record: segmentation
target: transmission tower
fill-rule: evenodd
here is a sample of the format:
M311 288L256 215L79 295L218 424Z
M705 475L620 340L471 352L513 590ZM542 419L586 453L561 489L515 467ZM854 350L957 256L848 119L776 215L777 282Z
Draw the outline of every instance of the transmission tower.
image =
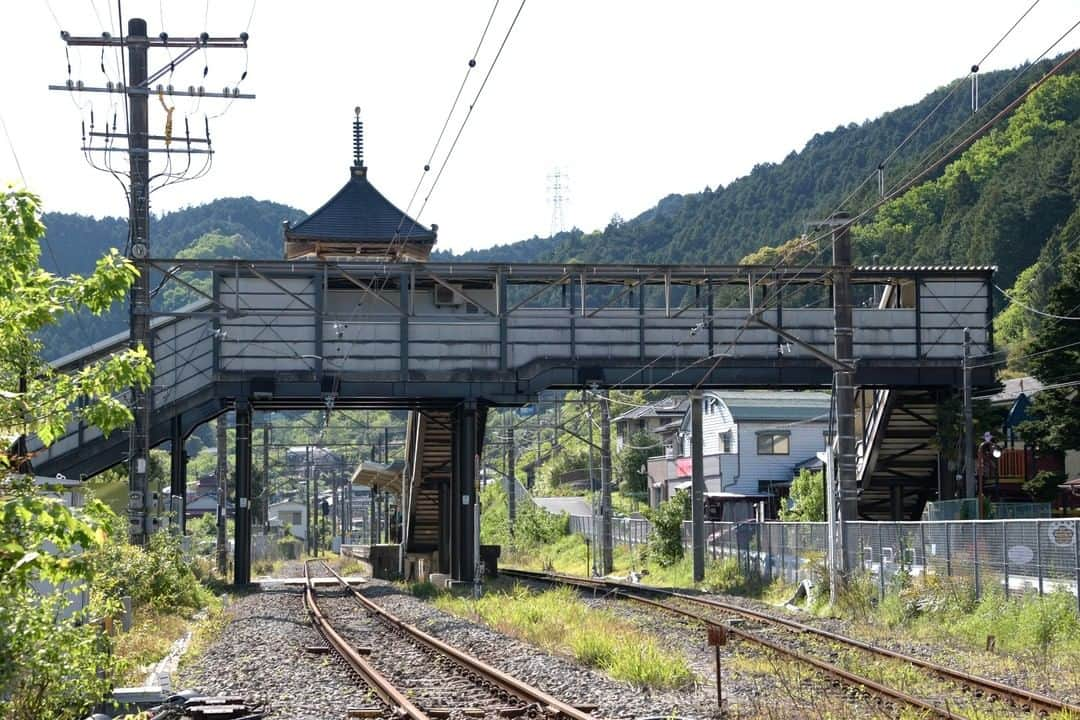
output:
M173 87L172 80L176 67L194 55L204 59L203 78L208 74L207 50L223 48L247 48L248 35L245 31L236 37L212 38L206 31L195 37L173 37L162 31L157 37L148 37L145 19L130 18L126 35L74 36L63 30L60 35L67 47L100 47L103 74L107 49L117 53L117 66L124 62L123 49L128 50L121 81L109 80L104 87L91 87L71 76L70 60L66 84L50 85L48 89L76 93L102 93L124 97L126 124L121 129L114 114L98 126L91 106L88 131L85 117L82 128L82 153L92 167L109 173L123 185L129 206L129 235L126 254L140 272L131 290L129 343L132 348L143 346L152 357L150 273L157 267L151 257L149 228L151 192L167 185L200 177L209 171L213 154L208 118L204 115L204 137L193 137L186 117L182 135L173 129L174 97L190 97L201 103L203 98L254 99L254 95L240 93L238 85L247 75L246 68L235 86L215 93L202 86ZM157 526L156 509L152 504L148 486L153 390L132 387L131 396L134 421L130 435L128 463L129 477L129 535L133 543L142 544ZM155 96L165 112L162 134L149 134L150 98ZM149 48L164 50L169 59L153 72L149 71ZM116 153L127 154L128 171L112 166ZM163 159L161 172L150 175L151 154ZM192 169L192 157L203 158L200 168ZM185 158L174 167L174 156ZM155 84L164 78L168 84Z
M549 201L552 207L550 234L552 236L565 230L564 206L568 201L567 194L568 190L567 177L557 166L552 173L548 175L548 187Z

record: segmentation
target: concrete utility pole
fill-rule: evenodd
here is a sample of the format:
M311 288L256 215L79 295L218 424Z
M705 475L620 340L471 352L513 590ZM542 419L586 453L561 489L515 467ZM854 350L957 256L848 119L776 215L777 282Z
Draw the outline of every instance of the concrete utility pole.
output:
M849 232L850 222L847 213L838 213L828 220L832 226L834 327L834 347L835 359L840 364L834 368L834 390L836 397L837 435L836 478L839 491L839 540L840 566L845 575L849 572L851 562L847 523L857 519L858 497L855 440L855 395L852 294L851 286L852 256Z
M249 585L251 572L251 484L252 468L252 411L250 403L245 400L239 400L236 405L235 415L236 419L235 464L235 542L236 546L234 574L234 584L240 587Z
M168 115L163 136L150 136L148 103L152 85L200 50L225 47L246 48L248 37L246 32L235 38L212 38L205 32L198 37L170 37L164 32L154 38L148 37L146 20L139 18L130 18L126 36L114 37L107 32L97 36L75 36L61 30L61 37L69 47L91 47L127 49L126 80L104 87L91 87L70 77L64 85L50 85L48 89L73 93L94 92L126 95L128 111L125 130L95 131L92 111L89 134L83 129L83 152L92 166L116 176L110 161L98 166L92 158L95 153L126 152L129 165L129 232L127 257L133 262L139 273L130 290L129 319L129 347L142 347L153 357L153 337L150 331L151 307L150 276L151 266L149 222L150 154L164 149L151 146L151 141L163 142L167 151L173 140L171 110ZM134 544L144 544L155 525L149 489L150 430L153 407L153 390L131 387L131 406L134 419L129 438L128 468L129 480L129 537ZM206 92L203 87L177 92L170 84L168 94L170 101L177 94L203 98L251 99L255 96L226 88L224 92ZM185 148L172 151L187 154L212 154L207 123L207 137L191 139L185 127ZM149 68L150 47L171 48L169 63L151 74ZM205 147L192 147L192 143L205 143ZM101 137L107 138L105 143L94 143ZM118 141L127 140L126 147Z
M612 463L610 439L610 411L608 394L607 390L602 390L599 396L601 416L601 561L603 574L608 576L613 570L613 530L611 497L612 477Z
M701 390L694 390L690 392L691 410L691 444L692 478L691 488L692 524L693 576L695 582L704 581L705 569L704 493L705 485L703 467L703 422L702 401L703 395Z
M228 464L227 455L227 412L217 417L217 443L216 470L218 487L217 494L218 505L217 524L217 570L223 577L227 570L227 544L226 521L227 485Z
M130 290L130 305L129 344L131 348L143 347L152 354L152 337L150 331L149 195L148 110L148 95L129 93L129 122L130 214L129 225L130 257L135 263L139 273ZM136 543L145 543L148 534L147 517L149 513L148 470L150 446L149 433L153 393L134 386L131 391L134 420L130 435L129 456L129 491L130 539ZM128 45L129 85L134 89L146 84L148 69L147 25L144 19L132 18L128 26ZM224 520L219 521L223 533Z
M962 370L964 430L963 437L963 458L965 485L965 497L970 498L977 497L976 478L974 463L974 440L972 390L970 360L971 337L969 328L964 328L963 335L963 363Z

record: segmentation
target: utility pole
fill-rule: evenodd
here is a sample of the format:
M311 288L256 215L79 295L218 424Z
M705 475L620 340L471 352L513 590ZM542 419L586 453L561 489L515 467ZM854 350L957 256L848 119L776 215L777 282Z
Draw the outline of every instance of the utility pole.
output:
M965 497L970 498L976 497L976 480L974 462L974 442L973 409L970 359L971 343L971 334L968 328L963 329L963 363L962 370L964 430L963 439L963 456L965 487Z
M705 571L704 493L705 485L703 467L703 431L702 390L696 389L690 392L691 412L691 446L692 480L691 485L693 576L695 582L704 581Z
M613 572L613 534L611 496L612 474L612 463L610 441L610 411L607 389L599 394L599 402L601 413L601 480L600 497L601 525L601 568L603 576Z
M847 524L857 519L858 493L856 470L855 429L855 395L852 294L851 285L852 256L849 230L851 222L847 213L837 213L828 220L832 228L834 325L834 355L838 365L834 367L834 389L836 400L837 434L836 475L839 492L838 506L840 567L845 576L850 571L851 551Z
M313 545L313 503L311 497L312 493L313 475L313 469L311 447L310 445L305 445L305 455L306 461L305 472L306 476L305 489L305 504L306 508L305 519L305 549L310 555Z
M593 432L594 425L592 403L592 394L587 394L587 405L588 448L588 464L589 486L594 498L590 504L591 514L591 524L590 529L593 542L593 547L599 549L600 539L597 530L597 502L599 498L599 489L596 484L595 477L595 470ZM593 575L599 575L600 565L598 558L599 551L593 553L593 565L592 569Z
M141 347L153 358L153 337L150 331L151 309L150 273L152 268L149 227L150 155L156 152L170 153L172 141L172 111L166 107L167 117L163 136L151 135L149 131L149 99L152 83L174 72L177 65L202 50L213 48L246 48L248 37L246 32L234 38L211 38L205 31L198 37L170 37L164 32L156 38L148 37L146 20L139 18L130 18L126 36L114 37L107 32L97 36L75 36L61 30L61 38L70 47L99 47L104 55L106 48L127 49L126 78L121 82L109 82L107 87L90 87L70 76L64 85L50 85L49 90L123 94L128 109L124 131L118 129L114 120L111 132L106 121L104 133L95 131L93 110L90 115L90 131L87 136L84 121L82 150L93 167L117 175L110 161L99 167L92 158L94 153L126 152L128 159L129 232L127 256L139 272L131 288L129 307L129 346L134 349ZM129 537L134 544L145 544L152 526L149 485L150 429L153 406L153 389L131 388L131 407L134 419L129 438L128 472L129 478ZM218 93L192 86L179 92L170 84L166 92L170 100L176 95L206 98L251 99L254 95L240 94L237 88ZM177 135L176 140L183 148L171 152L212 155L207 120L205 138L192 138L185 122L184 138ZM151 47L170 48L169 62L152 74L149 69L149 51ZM166 89L159 84L159 97L165 106ZM151 147L151 141L164 142L164 147ZM205 144L205 148L192 148L192 143ZM105 139L95 146L95 139ZM126 139L126 147L118 143Z
M224 576L227 571L227 544L226 521L227 485L228 462L227 457L227 412L217 417L217 447L216 468L218 488L217 540L216 544L217 558L217 569L220 575Z

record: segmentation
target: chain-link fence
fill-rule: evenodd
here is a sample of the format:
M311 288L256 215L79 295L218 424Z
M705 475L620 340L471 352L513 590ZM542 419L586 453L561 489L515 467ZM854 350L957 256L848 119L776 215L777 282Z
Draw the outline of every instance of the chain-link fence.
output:
M977 597L991 588L998 588L1007 596L1029 592L1043 594L1061 590L1077 594L1080 583L1080 519L934 521L918 522L851 522L848 527L849 549L852 565L875 579L882 597L899 572L915 576L932 574L965 579L971 583ZM782 579L793 584L822 574L827 550L827 525L821 522L705 522L706 555L716 561L734 557L746 570L754 570L767 579ZM646 519L613 518L613 542L638 550L647 544L652 526ZM596 537L593 517L571 516L569 529L595 541ZM692 546L692 522L682 523L683 545Z

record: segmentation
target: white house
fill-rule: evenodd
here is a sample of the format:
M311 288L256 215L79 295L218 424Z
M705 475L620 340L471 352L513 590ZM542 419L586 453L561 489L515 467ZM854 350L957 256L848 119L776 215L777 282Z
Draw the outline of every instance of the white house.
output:
M707 391L703 399L703 465L709 509L713 511L714 519L740 519L759 513L770 515L776 511L776 497L784 495L798 469L816 458L816 453L824 449L829 419L830 395L822 392L766 391ZM670 443L665 449L665 455L648 459L650 502L654 506L680 489L689 488L692 473L691 454L691 413L687 410L676 433L665 433Z
M268 516L272 525L280 524L283 528L287 527L293 536L306 541L307 509L305 502L286 500L270 504L268 511Z

